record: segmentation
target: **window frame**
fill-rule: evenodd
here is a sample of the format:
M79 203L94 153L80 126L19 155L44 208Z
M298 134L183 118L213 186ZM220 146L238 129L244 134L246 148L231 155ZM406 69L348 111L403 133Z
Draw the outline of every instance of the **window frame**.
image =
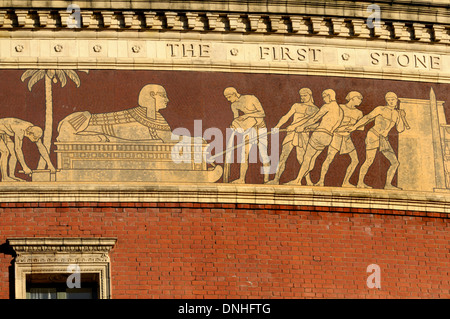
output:
M109 253L115 244L117 240L116 238L52 238L22 237L20 238L11 238L7 240L8 244L15 250L16 256L14 260L15 294L15 299L26 299L26 279L27 275L36 274L67 274L69 265L78 265L81 273L93 273L98 274L99 284L98 299L111 299L111 269Z

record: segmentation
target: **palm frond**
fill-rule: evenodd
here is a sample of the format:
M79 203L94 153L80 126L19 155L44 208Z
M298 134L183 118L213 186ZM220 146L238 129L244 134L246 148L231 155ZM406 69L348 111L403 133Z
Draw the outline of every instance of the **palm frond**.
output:
M21 77L21 81L23 82L28 78L35 74L35 73L39 71L40 70L28 70L24 72Z
M77 75L75 71L71 70L64 70L64 71L71 80L75 83L77 87L79 87L81 83L79 76Z
M51 70L47 70L47 76L51 79L53 79L56 73L57 72L53 69L49 69Z
M67 83L67 79L65 74L64 71L60 70L56 70L56 75L58 79L59 79L61 83L61 87L65 87L65 86Z
M45 76L45 70L39 70L39 71L33 74L30 79L28 83L28 87L29 91L31 91L33 86Z

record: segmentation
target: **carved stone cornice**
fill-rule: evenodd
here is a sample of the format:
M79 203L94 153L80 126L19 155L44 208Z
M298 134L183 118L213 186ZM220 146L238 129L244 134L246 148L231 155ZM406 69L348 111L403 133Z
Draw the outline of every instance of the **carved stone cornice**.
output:
M213 184L176 184L124 183L120 184L104 183L61 183L53 185L47 183L17 184L13 186L0 186L0 203L28 203L53 202L88 203L86 202L107 203L201 203L281 205L354 208L369 209L380 209L421 212L450 213L450 191L442 189L437 189L433 192L407 191L392 191L392 190L326 187L289 186Z
M107 9L96 10L82 8L80 14L81 23L78 31L127 30L154 31L213 32L295 35L302 35L320 37L341 37L377 40L390 40L394 41L450 43L450 26L448 16L446 21L423 21L418 15L399 13L396 17L383 12L380 28L369 29L365 21L370 13L363 11L358 14L348 14L348 8L344 11L328 11L306 10L302 12L296 12L288 11L284 12L272 11L252 13L251 11L237 13L228 11L206 11L192 10L186 5L183 10L174 8L147 10L119 10L111 11ZM5 8L0 5L0 29L15 31L20 30L51 30L72 29L67 23L69 13L63 7L58 9L20 8ZM449 12L442 8L441 11Z
M27 237L25 238L11 238L7 240L8 244L13 248L17 255L15 261L17 263L85 263L108 262L109 258L108 254L116 242L116 238L49 238Z
M350 17L363 17L367 7L375 2L368 0L280 0L262 1L248 0L212 0L208 1L200 0L133 0L129 1L111 0L100 0L92 1L80 0L74 3L87 10L156 10L195 10L207 12L217 11L224 12L241 12L282 13L300 14L308 12L312 14L328 14L332 12L343 12ZM379 0L375 3L380 6L384 16L390 19L400 14L405 20L414 17L422 21L435 22L440 19L445 22L449 15L449 3L445 0ZM36 0L0 0L0 7L19 8L65 8L74 2L57 0L50 1Z

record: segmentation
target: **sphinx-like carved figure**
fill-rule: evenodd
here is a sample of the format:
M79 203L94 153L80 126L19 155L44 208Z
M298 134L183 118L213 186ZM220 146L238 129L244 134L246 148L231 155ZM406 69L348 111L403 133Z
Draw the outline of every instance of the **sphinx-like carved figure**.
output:
M172 133L170 126L159 112L159 110L166 108L169 101L165 90L162 86L154 84L149 84L142 88L139 95L138 107L116 112L93 114L87 111L73 113L62 120L59 124L57 142L120 142L153 141L170 142Z

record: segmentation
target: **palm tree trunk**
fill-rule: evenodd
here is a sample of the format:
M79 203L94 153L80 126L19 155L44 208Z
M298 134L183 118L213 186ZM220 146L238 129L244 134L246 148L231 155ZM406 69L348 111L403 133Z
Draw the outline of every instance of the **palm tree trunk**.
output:
M49 153L50 153L52 135L53 125L53 114L52 110L53 106L52 95L52 79L47 75L45 75L45 96L46 102L45 121L45 125L43 139L43 143ZM38 169L44 169L48 166L44 159L40 157L38 165Z

